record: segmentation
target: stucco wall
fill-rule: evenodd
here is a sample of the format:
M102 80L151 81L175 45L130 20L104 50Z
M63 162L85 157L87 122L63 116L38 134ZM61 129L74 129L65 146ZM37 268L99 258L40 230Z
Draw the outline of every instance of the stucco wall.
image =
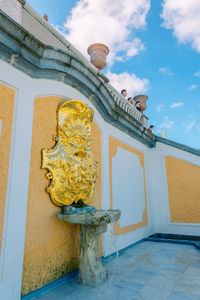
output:
M134 171L132 176L136 177L137 169L141 171L139 179L144 192L137 197L137 191L132 191L132 185L128 194L134 194L133 200L125 199L131 224L137 224L138 220L134 217L134 207L142 203L141 210L142 215L145 204L146 213L149 214L149 184L145 174L149 172L146 166L145 157L149 148L135 140L123 132L104 121L102 117L91 102L77 90L63 83L49 80L39 80L30 78L6 63L0 62L0 67L4 68L4 79L6 83L14 86L18 91L18 99L15 110L15 130L13 135L14 147L12 165L14 174L19 173L15 177L11 177L10 183L7 187L11 196L7 222L9 226L5 238L7 245L6 252L10 258L3 257L4 269L4 278L0 284L0 290L7 294L7 299L17 299L19 294L23 269L22 293L25 294L42 286L78 267L79 237L79 231L78 226L73 226L60 222L56 217L57 208L53 206L45 189L48 184L44 170L40 169L41 161L41 149L53 146L52 136L56 134L56 110L59 103L69 99L79 99L94 108L94 121L92 128L93 145L92 150L95 158L99 163L99 176L97 180L95 198L91 204L100 209L111 209L110 188L110 177L111 171L109 161L109 137L116 139L126 147L133 155L130 162ZM138 226L132 226L117 236L117 248L121 249L152 233L151 216L147 224L147 216L146 221ZM110 227L103 237L102 254L107 255L114 250L110 240ZM13 241L17 241L17 251L13 251ZM10 273L10 263L17 269L12 271L12 277ZM15 292L8 287L11 281L15 288ZM124 175L126 180L131 176L130 172ZM126 220L126 210L123 210L123 220ZM117 203L113 201L113 208L119 208ZM142 157L142 166L137 157ZM121 199L121 209L125 200ZM114 194L116 188L111 186ZM118 169L118 155L117 164L113 163ZM133 210L132 217L129 211Z
M31 160L29 182L29 189L26 228L26 238L24 254L23 279L22 288L22 294L25 294L42 286L78 268L79 246L79 226L71 225L67 223L61 222L56 218L56 214L60 209L54 206L50 200L49 195L46 191L46 188L49 183L45 175L46 171L41 169L41 148L50 148L56 143L52 140L52 136L56 134L56 112L58 105L67 100L62 98L53 96L48 96L35 99L34 104L33 128L31 154ZM96 184L96 192L92 204L101 209L101 132L94 121L92 128L92 135L94 139L93 150L93 154L95 158L99 163L99 172Z
M165 156L165 161L167 178L168 194L169 200L170 218L171 223L199 223L200 221L200 167L198 166L172 156Z
M148 155L152 163L152 170L150 178L151 192L153 200L152 205L152 215L154 220L155 232L177 234L199 235L200 229L200 196L199 183L200 161L200 156L176 148L162 143L157 143L157 147Z
M1 91L1 102L9 100L12 105L10 113L8 107L2 108L3 114L1 115L2 127L1 134L3 134L4 126L4 119L9 111L10 119L14 110L13 126L10 125L13 129L10 149L12 156L6 189L9 196L5 203L6 209L6 214L1 213L1 230L5 227L3 240L4 248L0 263L1 270L0 291L8 300L19 300L21 292L22 272L23 270L23 279L22 292L26 294L72 270L78 266L79 234L78 227L63 223L57 220L55 214L58 209L53 206L45 189L49 182L45 177L45 171L40 169L41 159L40 153L43 148L49 148L53 145L52 136L56 134L56 110L59 103L69 99L79 99L94 109L94 122L92 130L93 146L93 154L100 163L99 176L96 187L96 197L92 204L101 209L120 208L122 211L122 216L116 229L116 240L117 248L121 249L155 232L191 234L199 235L200 224L194 223L175 223L170 221L170 210L169 199L171 187L171 182L168 187L167 177L175 177L178 181L177 170L185 172L183 184L187 178L186 173L190 172L191 181L187 181L193 186L199 173L200 157L161 143L157 143L156 148L151 149L103 119L91 99L86 97L78 90L65 83L46 79L34 79L4 62L0 61L0 67L4 72L0 74L0 79L4 82ZM110 236L110 227L103 237L102 254L106 256L114 251ZM189 221L196 222L198 205L198 190L193 192L194 199L190 206L191 208L195 207L195 213ZM173 162L166 169L165 158L170 156L182 161L177 164L181 169L173 168ZM175 202L179 210L180 208L177 196ZM3 151L4 143L0 143L0 151ZM14 98L16 89L17 93L16 102ZM172 191L176 190L176 186L172 186ZM177 215L182 214L180 209ZM188 191L192 191L191 185Z
M2 239L3 231L5 206L7 194L7 186L9 169L10 159L11 141L12 133L13 117L14 107L15 91L4 84L0 83L0 121L1 125L0 132L0 158L1 156L0 171L1 176L0 185L0 223L0 253L1 255L2 243Z
M144 227L148 225L147 207L146 184L145 174L144 157L144 153L135 149L124 143L112 137L109 137L109 161L110 183L110 206L111 208L115 207L120 209L122 214L120 219L116 225L116 234L118 235L127 233L140 228Z

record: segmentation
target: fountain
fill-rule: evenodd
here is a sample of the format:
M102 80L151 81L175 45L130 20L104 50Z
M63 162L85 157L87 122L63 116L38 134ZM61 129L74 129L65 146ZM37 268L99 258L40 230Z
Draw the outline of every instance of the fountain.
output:
M42 168L48 169L47 177L50 181L47 191L54 205L61 207L61 211L57 214L58 220L80 225L80 258L79 281L83 284L90 286L97 286L104 282L107 278L107 272L101 262L99 246L99 241L101 234L107 231L107 224L116 222L120 217L121 213L120 210L96 210L96 208L88 205L92 200L95 189L95 181L97 176L98 164L93 158L91 150L91 133L90 133L94 112L89 106L78 100L71 100L64 103L58 107L57 114L57 136L53 139L57 142L52 149L42 149Z

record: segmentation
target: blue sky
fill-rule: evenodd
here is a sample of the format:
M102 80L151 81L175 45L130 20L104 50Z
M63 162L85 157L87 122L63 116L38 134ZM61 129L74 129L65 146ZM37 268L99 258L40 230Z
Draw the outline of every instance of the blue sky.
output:
M89 45L96 42L104 43L111 49L108 58L108 65L103 71L111 80L112 84L119 90L126 88L130 97L143 93L149 96L145 113L149 118L149 123L155 126L154 133L161 136L164 130L167 138L200 150L200 0L142 0L138 1L128 0L82 0L78 1L72 0L44 1L36 0L26 1L40 14L48 14L49 22L64 34L68 40L88 58L86 50Z

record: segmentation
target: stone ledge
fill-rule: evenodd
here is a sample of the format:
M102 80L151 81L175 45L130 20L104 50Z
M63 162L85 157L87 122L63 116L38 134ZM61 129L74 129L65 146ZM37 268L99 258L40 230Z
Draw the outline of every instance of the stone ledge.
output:
M26 1L27 0L17 0L23 5L25 5Z

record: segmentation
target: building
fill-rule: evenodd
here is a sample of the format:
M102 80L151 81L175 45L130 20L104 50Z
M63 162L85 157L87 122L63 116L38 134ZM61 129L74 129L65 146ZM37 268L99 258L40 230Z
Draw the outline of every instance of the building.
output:
M92 204L101 209L118 208L123 212L116 230L116 238L118 250L124 248L154 233L199 235L200 225L200 188L199 184L200 170L200 151L155 136L147 128L147 118L127 103L109 83L107 78L93 66L67 41L29 6L23 0L1 1L0 1L0 118L1 129L0 148L2 160L0 167L1 173L0 240L0 295L6 300L18 300L25 295L78 268L79 238L79 227L61 223L56 217L57 208L51 203L45 190L48 184L45 173L41 168L41 149L51 147L54 143L52 136L56 134L56 109L59 104L70 99L79 99L94 108L94 119L92 131L93 141L93 153L100 166L98 180L96 184L96 194ZM109 232L103 236L102 253L105 257L114 251L109 242Z

